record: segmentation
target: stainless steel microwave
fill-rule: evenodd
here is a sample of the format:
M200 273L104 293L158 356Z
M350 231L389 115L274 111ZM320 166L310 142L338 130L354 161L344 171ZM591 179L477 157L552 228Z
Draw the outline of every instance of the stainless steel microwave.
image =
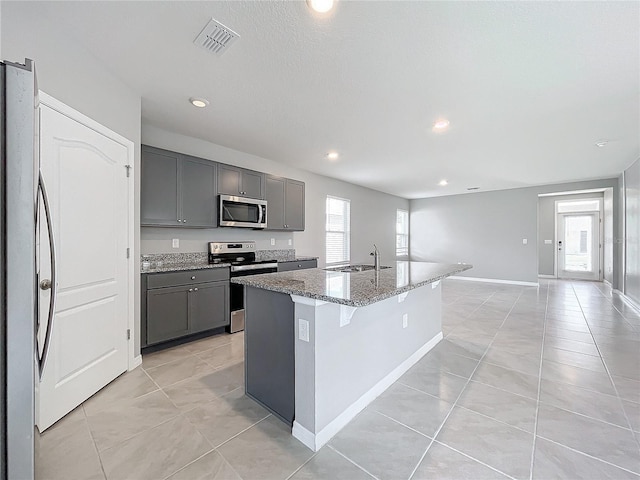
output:
M224 227L241 227L259 229L267 228L267 201L237 196L223 195L219 195L219 226Z

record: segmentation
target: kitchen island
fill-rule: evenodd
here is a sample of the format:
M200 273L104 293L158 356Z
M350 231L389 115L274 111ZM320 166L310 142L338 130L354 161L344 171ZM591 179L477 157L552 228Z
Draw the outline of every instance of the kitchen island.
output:
M444 264L421 262L396 262L391 268L347 273L315 269L233 278L232 282L245 285L245 365L246 393L292 426L292 434L315 452L441 340L441 279L472 267L465 264Z

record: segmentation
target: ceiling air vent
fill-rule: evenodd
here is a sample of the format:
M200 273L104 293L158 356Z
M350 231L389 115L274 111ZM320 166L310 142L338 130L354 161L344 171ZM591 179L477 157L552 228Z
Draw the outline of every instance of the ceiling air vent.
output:
M232 30L218 22L212 18L194 41L195 44L204 48L210 52L220 56L239 38L238 34Z

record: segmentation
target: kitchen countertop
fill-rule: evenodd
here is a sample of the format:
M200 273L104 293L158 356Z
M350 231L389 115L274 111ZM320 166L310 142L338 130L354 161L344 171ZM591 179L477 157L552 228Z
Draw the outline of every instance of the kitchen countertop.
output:
M319 269L310 269L232 278L230 282L272 291L355 307L362 307L400 294L437 281L454 274L470 269L473 265L463 264L449 264L421 262L397 261L392 267L378 271L371 270L359 272L344 273Z
M186 262L184 263L165 263L163 262L161 266L154 265L148 269L141 269L141 273L154 273L169 272L189 270L208 269L230 267L231 263L224 263L212 264L199 262L193 263Z

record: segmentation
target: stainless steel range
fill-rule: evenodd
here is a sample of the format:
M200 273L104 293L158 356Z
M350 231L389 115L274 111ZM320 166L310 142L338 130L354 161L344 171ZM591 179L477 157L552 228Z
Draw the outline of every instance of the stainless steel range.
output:
M256 246L255 241L246 241L242 242L210 242L208 245L208 258L210 264L221 263L231 263L230 276L234 277L266 273L272 273L277 271L277 261L273 260L260 261L256 260ZM231 283L230 288L230 302L231 316L230 333L244 330L244 286Z

